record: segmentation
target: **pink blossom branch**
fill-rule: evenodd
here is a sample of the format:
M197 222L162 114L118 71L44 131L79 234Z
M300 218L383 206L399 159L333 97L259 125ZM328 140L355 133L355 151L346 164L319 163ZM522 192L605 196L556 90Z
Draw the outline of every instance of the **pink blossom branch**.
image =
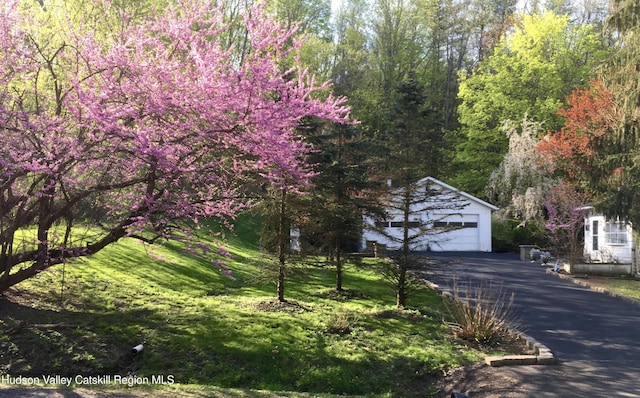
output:
M288 69L282 71L282 59L300 48L295 28L285 29L264 13L264 6L256 6L244 18L249 48L240 63L223 36L230 29L220 8L211 10L204 1L186 0L155 13L140 24L128 19L121 29L98 41L90 26L74 26L70 17L56 38L42 37L51 29L38 20L18 0L7 0L0 9L0 131L4 139L0 152L0 291L68 258L92 254L126 236L148 239L165 238L183 221L205 218L230 219L260 194L250 189L266 183L281 186L305 184L313 174L304 159L311 149L295 132L303 117L316 117L347 124L349 111L344 99L330 96L328 83L318 84L296 56ZM85 246L73 245L73 227L91 220L107 228L96 241ZM27 226L37 226L35 241L20 247L15 235ZM95 0L105 13L118 12L105 0ZM57 224L66 227L62 238L51 231Z

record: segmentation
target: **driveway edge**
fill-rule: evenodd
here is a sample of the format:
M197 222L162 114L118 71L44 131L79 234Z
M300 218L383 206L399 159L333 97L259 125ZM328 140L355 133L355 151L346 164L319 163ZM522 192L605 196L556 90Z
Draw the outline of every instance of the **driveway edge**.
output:
M615 298L621 299L625 301L630 302L637 305L640 305L640 300L620 294L604 288L592 284L585 280L576 278L575 275L558 273L553 270L553 268L546 268L546 274L553 275L561 279L571 281L575 284L588 288L591 290L608 295Z
M526 355L485 356L485 364L493 367L510 366L535 365L551 365L556 363L555 357L550 349L527 334L512 329L511 332L526 341L527 346L534 351L534 354ZM428 280L421 278L427 286L446 297L453 297L450 292L444 291L436 284Z

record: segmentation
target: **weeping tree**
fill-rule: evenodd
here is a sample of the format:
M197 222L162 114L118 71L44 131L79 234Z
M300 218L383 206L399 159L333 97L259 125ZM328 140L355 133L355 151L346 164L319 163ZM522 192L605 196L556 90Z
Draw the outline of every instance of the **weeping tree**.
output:
M554 180L544 168L539 154L536 150L540 135L543 131L543 124L530 120L526 115L520 124L507 119L503 125L502 130L509 141L509 148L501 163L492 173L484 193L491 202L502 208L502 212L508 217L512 217L525 221L541 218L544 207L543 202L549 188L554 184Z
M497 244L497 250L512 250L517 249L517 244L528 243L546 246L548 242L544 226L546 210L544 204L553 186L558 184L563 180L550 172L545 166L545 155L537 151L544 124L531 120L526 114L522 121L517 123L510 120L505 121L502 127L503 132L509 141L508 151L499 165L491 174L484 193L490 202L501 208L494 215L493 221L494 227L494 240Z
M547 12L540 15L523 15L520 23L505 35L493 53L482 60L477 69L470 74L462 74L459 93L460 104L459 111L461 127L456 146L455 158L459 171L455 179L455 184L473 194L482 195L490 175L499 165L508 149L509 141L500 129L506 119L519 123L527 114L533 121L543 122L546 129L555 130L562 126L562 117L556 113L575 86L586 84L607 55L605 47L593 26L572 24L567 16L560 16Z

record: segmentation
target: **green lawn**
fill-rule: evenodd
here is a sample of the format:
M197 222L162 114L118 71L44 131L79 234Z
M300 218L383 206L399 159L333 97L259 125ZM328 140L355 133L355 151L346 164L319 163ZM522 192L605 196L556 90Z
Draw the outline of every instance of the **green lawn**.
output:
M246 218L238 227L237 236L229 236L227 247L234 257L228 263L233 272L233 279L221 274L210 262L185 254L182 245L174 243L151 247L125 239L92 257L47 271L13 289L3 301L0 319L0 373L15 376L61 375L65 376L131 374L150 378L155 375L172 376L176 383L170 389L197 396L243 396L275 396L273 392L286 392L285 396L323 396L327 394L408 397L427 396L434 376L449 368L478 360L485 354L452 338L450 331L442 322L441 297L425 288L410 300L412 310L396 311L394 294L380 279L373 261L347 266L344 285L348 293L337 296L333 290L334 275L331 269L312 264L298 269L288 282L285 295L290 302L284 305L275 302L275 285L259 275L268 275L265 257L258 249L254 233L257 227ZM145 348L141 355L131 355L131 347L144 342ZM152 386L142 386L136 390L142 397Z
M629 276L615 277L591 276L585 281L591 285L602 288L618 294L640 300L640 279L628 277Z

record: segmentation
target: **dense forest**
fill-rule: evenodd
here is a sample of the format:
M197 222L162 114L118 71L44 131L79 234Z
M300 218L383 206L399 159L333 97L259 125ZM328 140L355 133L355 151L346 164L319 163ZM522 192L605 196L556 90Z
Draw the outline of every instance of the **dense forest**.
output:
M550 1L518 2L514 0L433 1L429 0L345 0L334 3L298 0L272 1L272 10L288 23L296 24L307 40L302 52L303 60L319 75L333 83L334 94L345 96L356 124L346 125L309 124L299 131L319 150L310 160L318 172L310 189L313 205L307 199L300 208L291 202L289 222L301 228L313 245L333 254L339 270L341 254L357 247L358 222L363 211L385 218L374 209L390 188L403 187L404 197L393 210L403 216L404 233L392 278L398 289L398 305L402 305L407 268L411 268L411 241L428 232L411 229L409 214L417 202L415 182L429 175L500 207L493 220L494 250L516 250L518 243L535 243L573 261L581 256L581 227L587 205L620 220L640 222L636 201L638 178L636 161L638 152L637 123L639 96L636 44L638 1Z
M636 161L637 147L638 72L635 46L638 12L638 1L549 1L519 2L512 0L437 1L411 0L344 0L332 5L328 2L284 0L272 2L273 9L281 18L299 24L300 32L310 38L304 47L303 58L321 76L332 81L335 94L346 96L356 125L334 129L329 127L305 131L333 148L319 164L322 175L328 171L321 165L343 163L342 173L353 171L348 164L366 166L366 178L340 188L343 198L374 193L390 179L402 186L430 175L501 207L496 218L500 230L545 235L549 222L563 223L549 218L568 203L557 196L577 198L579 204L594 204L602 212L632 222L640 221L635 198L638 181ZM320 179L315 188L324 189L336 178Z

